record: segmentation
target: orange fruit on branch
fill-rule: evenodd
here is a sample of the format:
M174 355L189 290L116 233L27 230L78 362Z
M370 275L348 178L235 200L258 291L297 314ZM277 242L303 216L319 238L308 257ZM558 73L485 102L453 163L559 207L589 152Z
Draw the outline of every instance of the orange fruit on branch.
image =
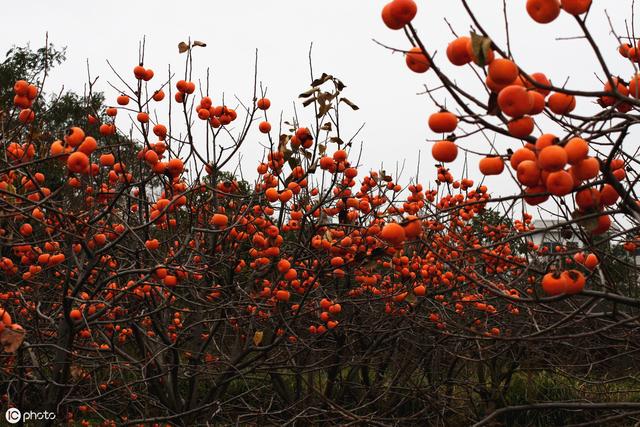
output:
M432 155L435 160L446 163L452 162L456 159L458 152L458 148L456 144L452 141L448 140L443 140L435 143L432 148Z
M258 108L262 110L268 110L271 104L269 99L267 98L262 98L257 101L257 108Z
M567 160L569 164L573 165L587 158L588 157L589 147L588 143L584 139L577 137L575 137L570 139L564 147L567 154Z
M403 26L410 23L413 19L417 13L417 6L414 0L393 0L389 5L389 13L395 22Z
M563 10L573 15L579 15L587 12L591 5L592 0L561 0L561 5Z
M468 50L468 46L471 42L470 37L464 36L455 40L448 45L446 52L448 58L451 63L457 66L462 66L467 64L472 61L472 57Z
M518 166L522 161L529 160L535 161L536 157L535 153L531 150L525 147L522 147L517 150L511 155L510 160L510 164L514 170L518 168Z
M546 181L546 186L549 192L556 196L560 197L570 193L574 187L574 180L569 172L562 170L552 172L547 176Z
M75 173L83 173L87 171L89 167L89 158L85 153L77 151L73 153L68 157L67 162L67 166L70 172Z
M435 113L431 115L428 120L428 124L430 128L433 132L440 133L448 133L453 132L456 128L458 124L458 119L456 115L450 112L446 111L440 111L442 112Z
M583 291L586 281L584 275L580 272L576 270L570 270L562 272L561 276L565 278L566 288L566 294L577 294Z
M507 123L507 127L509 132L513 137L520 138L525 138L533 132L535 125L533 118L529 116L525 116L511 120Z
M379 235L381 239L392 245L397 246L404 242L406 238L405 232L402 226L396 223L389 223L384 226Z
M430 67L430 62L428 58L422 51L421 47L414 47L410 49L405 58L407 66L413 71L417 73L423 73L427 71Z
M532 19L538 23L545 24L552 22L558 17L561 11L559 0L527 0L526 7L527 12Z
M567 292L567 277L563 274L556 273L549 273L544 276L542 280L542 288L545 293L550 296L555 296L563 294Z
M497 156L489 156L485 157L479 161L479 168L481 173L486 176L493 175L498 175L503 172L504 168L504 162L501 157Z
M538 166L535 161L531 160L524 160L518 164L517 171L516 175L519 182L523 185L531 187L537 186L540 182L541 172Z
M510 84L515 81L518 76L519 71L517 65L512 61L508 59L500 58L496 59L489 64L488 70L488 74L492 81L498 84L506 85Z
M533 106L533 100L529 95L527 89L522 86L516 85L510 85L501 90L498 95L498 105L501 111L508 116L513 117L521 117L529 113Z
M271 125L270 123L266 121L262 121L259 125L259 129L261 133L265 133L266 134L270 132L271 130Z
M550 110L556 114L560 115L564 115L568 114L574 110L576 106L576 98L572 95L557 92L551 95L547 101L547 106Z
M568 157L567 153L564 148L557 145L551 145L541 150L538 156L538 164L540 168L546 171L552 172L562 170L567 163Z

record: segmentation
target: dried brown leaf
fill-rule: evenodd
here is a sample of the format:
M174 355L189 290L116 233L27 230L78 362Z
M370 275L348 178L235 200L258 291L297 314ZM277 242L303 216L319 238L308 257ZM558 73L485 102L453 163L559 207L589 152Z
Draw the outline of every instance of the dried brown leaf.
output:
M188 51L189 50L189 46L188 44L184 42L180 42L178 45L178 47L179 53L183 53Z
M358 110L359 108L359 107L346 98L342 98L341 97L340 102L343 102L349 106L354 110Z

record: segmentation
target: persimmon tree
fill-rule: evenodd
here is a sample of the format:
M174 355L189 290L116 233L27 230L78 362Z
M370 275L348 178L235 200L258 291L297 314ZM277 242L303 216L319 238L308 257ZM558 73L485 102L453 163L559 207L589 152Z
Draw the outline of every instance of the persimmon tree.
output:
M638 214L634 145L628 137L637 118L637 78L626 81L611 72L589 30L589 1L530 0L520 5L540 24L570 13L596 56L603 87L594 90L553 85L553 69L545 74L522 69L486 32L466 0L460 1L475 28L469 37L453 35L444 59L433 54L413 23L419 11L413 0L394 0L382 9L382 21L393 30L404 30L410 47L388 47L404 54L409 71L435 74L441 84L424 92L436 106L427 123L436 140L429 142L435 163L428 182L382 170L365 170L341 121L357 119L357 105L344 95L349 90L337 76L311 73L311 86L300 95L303 114L275 123L256 68L250 100L213 99L208 80L194 78L193 66L202 42L180 43L186 58L183 71L162 76L144 62L144 50L131 70L115 70L105 110L91 80L84 98L86 119L48 140L37 136L48 125L37 75L23 76L14 83L12 97L3 104L0 171L0 281L3 401L22 410L49 410L66 423L117 425L285 424L290 423L487 425L494 422L549 425L597 421L631 423L640 411L633 360L638 349L638 308L637 271L630 255L636 250ZM470 79L480 79L483 91L473 94L447 76L447 66L467 66ZM520 190L498 195L476 178L478 174L507 176ZM534 228L535 207L554 204L558 213L549 227ZM534 244L534 235L557 232L580 243L549 246ZM239 161L243 145L262 143L264 158ZM489 134L521 142L519 150L501 150ZM576 104L597 101L592 115L573 115ZM635 63L635 46L621 44L620 53ZM448 165L463 154L468 160L464 171ZM255 180L237 172L248 163L256 169Z

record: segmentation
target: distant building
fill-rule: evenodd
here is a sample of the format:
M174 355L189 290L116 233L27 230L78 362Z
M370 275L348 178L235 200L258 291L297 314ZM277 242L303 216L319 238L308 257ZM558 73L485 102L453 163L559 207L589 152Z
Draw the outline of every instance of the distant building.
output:
M548 247L550 252L553 252L555 247L559 245L569 248L578 248L580 241L570 226L562 226L564 221L546 219L537 219L533 221L533 225L538 232L537 232L531 236L531 241L540 247Z

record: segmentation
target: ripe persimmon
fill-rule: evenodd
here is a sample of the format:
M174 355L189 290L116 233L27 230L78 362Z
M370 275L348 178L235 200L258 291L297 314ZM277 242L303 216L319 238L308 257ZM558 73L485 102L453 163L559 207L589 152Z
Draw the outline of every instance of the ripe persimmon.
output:
M535 123L532 117L528 116L524 116L514 119L510 120L507 124L508 129L510 134L514 137L519 138L525 138L531 134L534 129Z
M343 265L344 264L344 260L342 257L338 256L331 258L330 263L331 266L334 267L339 267Z
M454 161L457 157L458 152L458 148L454 141L446 140L442 140L435 143L432 148L432 155L435 160L446 163Z
M406 222L403 224L405 235L408 239L414 239L418 237L422 234L423 230L422 223L419 218L413 215L409 215L406 219Z
M265 196L269 202L275 202L279 200L279 194L276 188L270 187L272 188L268 188L265 192Z
M629 83L628 90L628 94L633 97L638 98L640 98L640 74L637 74L631 78Z
M82 313L80 310L76 309L73 309L69 312L69 316L72 320L77 321L81 319L82 319Z
M63 141L57 140L51 144L50 151L50 155L53 156L57 156L61 155L65 153L65 149L62 142Z
M111 124L104 123L100 125L99 129L99 133L104 136L114 135L116 131L115 125Z
M285 273L291 268L291 264L288 260L284 259L281 259L277 264L277 268L280 273Z
M149 250L155 250L159 248L160 244L158 240L156 239L150 239L145 242L145 247Z
M533 106L533 100L529 95L525 87L517 85L509 85L500 91L498 95L498 106L503 113L511 117L520 117L529 113Z
M500 58L491 62L488 67L488 75L492 81L498 84L507 85L511 84L518 76L519 71L517 65L512 61L508 59Z
M97 142L94 137L88 136L87 136L80 145L77 150L78 151L85 153L87 155L91 155L97 148Z
M560 115L564 115L568 114L574 110L576 105L576 98L572 95L557 92L551 95L550 96L547 101L547 106L550 110L556 114Z
M169 173L173 176L177 176L181 174L182 173L184 169L184 165L182 160L178 158L172 158L167 164L167 169Z
M164 99L165 95L164 91L160 90L156 90L152 96L153 100L157 102L161 101Z
M17 80L14 84L13 88L16 95L21 96L27 97L27 96L29 92L29 84L27 81L23 80Z
M498 175L502 173L504 169L504 162L501 157L497 156L489 156L482 158L479 162L479 166L480 172L484 175Z
M594 178L598 175L600 168L600 164L597 158L593 157L588 157L580 161L575 164L571 168L576 177L580 180L586 180Z
M31 235L33 231L33 230L32 226L28 223L23 223L25 224L22 224L19 230L20 234L23 236L27 237Z
M596 208L600 206L600 193L597 189L593 188L586 188L576 193L575 198L576 203L580 209L585 210Z
M293 192L290 189L286 189L279 194L278 199L281 203L285 203L289 201L293 196Z
M333 159L337 162L342 162L346 161L347 157L348 156L346 151L344 150L336 150L333 155Z
M603 234L609 230L611 226L611 217L608 215L600 215L598 218L597 222L597 226L593 229L592 228L591 233L595 235L599 235Z
M332 314L339 314L342 310L342 308L340 304L332 304L329 308L329 312Z
M13 100L15 106L22 108L30 108L32 103L26 96L22 96L16 95Z
M270 123L266 121L262 121L259 125L259 129L261 133L269 133L271 130L271 125Z
M551 194L558 196L563 196L570 193L574 186L574 182L572 177L570 173L563 170L553 172L549 173L546 179L546 187Z
M267 98L262 98L257 101L257 108L261 109L262 110L268 110L271 104L270 100Z
M450 43L447 48L446 53L448 58L451 63L457 66L462 66L467 64L472 61L472 57L468 51L467 47L471 42L470 37L464 36L458 38Z
M66 132L64 139L67 144L72 147L77 147L82 143L85 138L85 132L79 127L70 127Z
M569 164L573 165L587 158L589 149L588 143L583 139L578 137L574 137L569 140L564 147L567 154L567 160Z
M563 294L567 292L567 278L565 275L555 272L553 273L548 273L543 277L542 282L542 288L545 293L550 296L555 296Z
M153 150L147 150L144 155L144 160L150 165L155 165L159 160L158 154Z
M146 81L150 81L154 76L154 71L151 69L145 69L144 76L143 74L142 80Z
M516 175L519 182L523 185L531 187L538 185L541 176L541 172L538 166L535 161L531 160L524 160L518 164Z
M547 86L551 86L551 83L544 73L537 72L530 75L531 79L537 83L541 85ZM535 91L541 94L545 97L549 95L550 91L549 89L537 88L534 84L530 83Z
M560 8L560 4L559 0L527 0L526 9L530 17L535 21L542 24L546 24L555 20L559 15L561 11Z
M404 23L396 18L391 12L391 3L388 3L383 7L381 15L383 21L385 25L389 28L393 30L398 30L404 28Z
M217 214L214 214L211 220L211 223L217 227L221 228L222 227L226 227L228 224L228 219L227 215L221 214L215 213Z
M560 140L553 134L546 133L538 137L535 144L535 150L538 154L545 148L549 146L557 144Z
M427 71L430 67L430 62L428 58L422 51L420 47L412 47L406 55L405 60L408 67L413 71L417 73L423 73Z
M117 102L117 103L122 106L124 106L128 105L130 99L129 96L122 94L116 98Z
M19 113L18 118L20 122L25 123L29 123L33 122L35 118L35 114L31 109L27 108L28 109L24 109Z
M510 159L510 163L513 169L517 169L519 164L523 161L528 160L535 161L536 157L535 153L530 149L523 147L517 150L511 155Z
M152 132L162 140L166 137L167 133L167 129L165 125L161 124L155 124L152 130Z
M575 15L579 15L587 12L591 5L592 0L561 0L562 9L568 13Z
M440 133L448 133L453 132L456 128L458 124L458 119L456 115L450 112L446 111L442 111L437 113L431 114L428 120L428 124L430 128L433 132Z
M149 119L149 114L145 112L139 112L137 115L137 120L142 123L148 123Z
M388 243L395 246L399 245L405 241L406 237L405 232L402 226L396 223L387 223L382 229L379 235L379 237Z
M275 295L277 300L282 302L286 302L289 301L290 297L290 293L288 291L284 290L278 290Z
M599 263L598 257L594 254L592 253L588 255L587 256L584 262L585 267L589 269L590 270L594 270L597 266Z
M141 80L145 77L145 69L142 65L138 65L134 67L133 72L136 79Z
M544 111L546 104L545 97L537 91L533 90L528 92L533 101L533 105L529 113L531 115L536 115L541 113Z
M586 281L584 275L580 272L576 270L563 271L561 275L564 277L566 284L566 294L576 294L581 292L584 288Z
M403 26L411 22L417 13L417 6L414 0L391 0L389 12L394 21L400 24Z
M616 91L622 96L629 96L629 89L620 79L616 77L612 77L612 81ZM616 102L616 98L609 96L602 96L599 101L602 106L613 106ZM608 80L604 85L603 91L613 93L613 87Z
M542 185L530 187L525 189L525 196L524 198L526 203L532 206L534 206L545 202L550 197L546 194L546 188Z
M89 158L85 153L77 151L73 153L68 157L67 162L67 166L70 172L75 173L83 173L87 171L89 167Z
M564 168L567 163L568 158L567 153L564 148L557 145L551 145L541 150L538 156L538 164L541 169L551 172L558 171Z
M615 204L619 198L619 194L612 185L605 183L600 190L600 201L602 205L607 206L611 206Z

